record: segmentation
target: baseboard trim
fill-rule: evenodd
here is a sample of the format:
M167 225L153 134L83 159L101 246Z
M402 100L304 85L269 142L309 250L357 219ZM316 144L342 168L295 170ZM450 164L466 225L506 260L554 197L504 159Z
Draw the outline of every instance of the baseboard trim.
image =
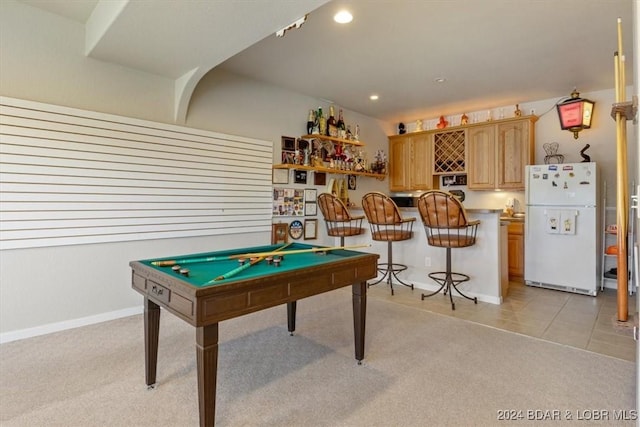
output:
M80 327L104 322L134 315L142 313L144 308L140 306L129 308L71 320L63 321L25 329L3 333L0 333L0 345L14 341L25 339Z

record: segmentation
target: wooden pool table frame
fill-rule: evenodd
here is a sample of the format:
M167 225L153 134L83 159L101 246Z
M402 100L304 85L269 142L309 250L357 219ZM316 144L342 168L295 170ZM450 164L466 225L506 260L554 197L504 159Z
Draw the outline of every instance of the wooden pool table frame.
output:
M215 411L218 345L218 322L287 303L288 329L291 334L295 329L296 300L352 285L355 355L359 364L364 357L367 280L376 277L378 254L352 253L336 261L243 280L232 281L227 284L204 287L198 287L139 261L129 262L132 269L132 288L144 296L145 376L146 384L151 388L155 383L161 306L196 328L196 345L200 426L213 426L215 422Z

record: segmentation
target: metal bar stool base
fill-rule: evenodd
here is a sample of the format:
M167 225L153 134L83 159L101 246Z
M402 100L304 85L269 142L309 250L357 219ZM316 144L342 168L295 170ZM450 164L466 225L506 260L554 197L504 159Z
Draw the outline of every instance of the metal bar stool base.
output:
M402 285L411 288L413 291L414 285L410 283L407 283L398 278L397 273L407 270L407 266L402 264L392 263L394 264L384 263L382 264L378 264L378 271L384 275L381 278L374 282L366 284L369 287L375 285L384 281L389 285L392 295L394 295L393 283L393 279Z
M388 256L387 263L378 263L378 271L384 273L381 279L367 285L367 287L375 285L384 281L389 285L392 295L394 295L393 284L392 279L394 279L400 284L409 287L413 290L414 288L413 284L407 283L398 278L397 273L401 272L407 269L406 265L395 263L393 263L393 258L392 241L388 241L387 244Z
M455 304L452 297L452 287L463 297L473 301L477 304L477 297L470 297L461 292L456 286L469 280L469 276L459 273L435 272L429 274L429 277L439 284L440 284L440 288L432 293L420 295L422 300L439 293L444 288L444 295L449 294L452 310L455 310Z
M440 288L431 293L421 295L421 301L440 292L444 287L444 295L449 294L452 310L455 310L455 303L453 302L452 291L452 287L463 297L477 304L477 297L470 297L466 295L458 289L457 285L470 280L470 276L460 273L451 272L451 261L450 248L447 248L447 266L446 264L447 271L429 273L428 276L440 285Z

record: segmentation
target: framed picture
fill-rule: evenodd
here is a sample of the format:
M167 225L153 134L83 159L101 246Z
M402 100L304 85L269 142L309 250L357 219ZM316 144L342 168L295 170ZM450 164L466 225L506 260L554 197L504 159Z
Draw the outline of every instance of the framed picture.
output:
M317 214L317 203L315 202L305 202L304 212L305 216L316 216Z
M305 189L304 192L304 198L305 202L309 203L310 202L315 203L317 200L317 189Z
M316 239L317 237L317 219L306 219L304 223L304 240L309 240Z
M322 185L322 186L326 185L326 173L322 172L314 172L314 185Z
M274 244L284 243L288 243L288 224L284 223L276 223L272 225L272 234L271 243Z
M289 182L289 170L287 169L273 169L272 172L272 182L275 184L288 184Z
M296 149L296 138L292 137L283 136L281 137L282 149L284 151L295 151Z
M295 170L294 173L294 182L297 184L307 184L307 171L303 170Z

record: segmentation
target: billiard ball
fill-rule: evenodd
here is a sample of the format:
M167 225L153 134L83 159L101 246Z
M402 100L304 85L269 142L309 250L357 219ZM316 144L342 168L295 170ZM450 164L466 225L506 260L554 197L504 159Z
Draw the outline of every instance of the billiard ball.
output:
M172 265L172 270L177 273L180 271L181 267L178 265L174 265L173 267Z
M185 268L181 268L183 269L180 269L180 274L181 274L187 277L189 276L189 270Z

